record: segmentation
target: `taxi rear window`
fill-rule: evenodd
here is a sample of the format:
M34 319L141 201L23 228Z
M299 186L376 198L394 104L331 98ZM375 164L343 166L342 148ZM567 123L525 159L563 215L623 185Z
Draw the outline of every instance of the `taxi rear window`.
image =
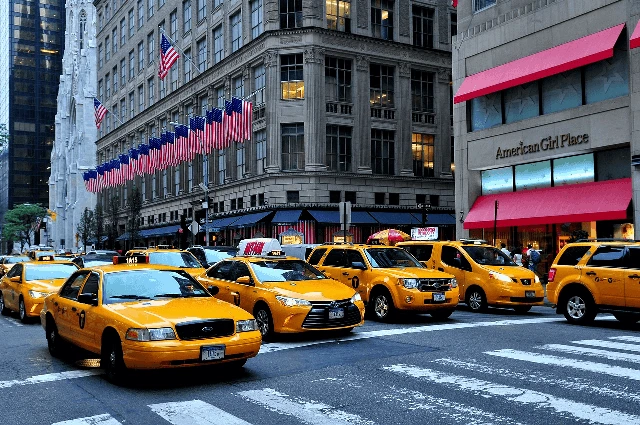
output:
M286 261L265 261L251 262L250 265L258 280L262 282L272 282L295 281L310 280L327 279L323 274L308 264L301 260L288 260Z
M21 257L6 257L3 261L4 264L12 264L29 261L29 257L23 256L19 256Z
M577 246L568 247L562 254L558 259L556 265L562 265L573 266L577 265L586 252L591 248L587 245L581 245Z
M152 252L148 254L149 256L149 263L154 264L167 265L175 267L192 268L200 268L202 266L192 254L188 252Z
M204 288L184 271L176 270L159 270L146 269L142 270L129 270L118 272L105 273L103 280L103 298L105 304L128 302L136 300L170 298L211 297Z
M66 279L78 269L76 266L69 264L48 264L50 265L38 266L33 265L26 268L25 279L26 281L37 280Z

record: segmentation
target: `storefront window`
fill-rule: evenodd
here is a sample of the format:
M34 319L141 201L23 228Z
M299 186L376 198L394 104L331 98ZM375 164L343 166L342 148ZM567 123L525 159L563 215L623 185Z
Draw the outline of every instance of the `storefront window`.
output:
M585 69L585 95L587 104L601 101L629 94L629 71L626 50L616 47L613 57L587 66Z
M538 83L534 82L529 84L524 84L504 91L505 118L505 123L510 123L519 121L539 115L539 102Z
M513 192L513 171L512 167L506 167L497 169L482 171L482 194L485 195L508 192Z
M536 188L549 187L551 186L551 166L550 161L539 162L519 165L515 166L515 181L516 191L532 189Z
M594 182L594 157L592 153L589 154L560 158L553 161L553 176L554 186L586 182Z
M502 124L502 117L501 94L500 92L471 99L471 130L474 131L486 129L497 126Z
M558 74L542 80L542 90L543 114L548 114L580 106L582 103L582 94L581 73L579 69L574 70Z

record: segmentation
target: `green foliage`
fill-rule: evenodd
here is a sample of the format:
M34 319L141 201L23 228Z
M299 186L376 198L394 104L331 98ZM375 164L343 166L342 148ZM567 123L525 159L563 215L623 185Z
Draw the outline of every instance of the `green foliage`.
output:
M88 245L90 240L94 234L95 222L94 212L85 207L82 215L77 227L77 232L82 243L83 250Z
M9 210L5 213L2 233L3 239L9 242L19 242L22 248L29 245L32 237L37 230L41 219L48 215L46 208L36 204L30 204L26 203L24 204L16 205L13 209Z

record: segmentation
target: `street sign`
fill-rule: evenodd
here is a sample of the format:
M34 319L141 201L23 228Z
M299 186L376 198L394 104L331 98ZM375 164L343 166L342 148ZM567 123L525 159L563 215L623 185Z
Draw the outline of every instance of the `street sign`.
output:
M339 214L340 218L341 230L348 231L351 223L351 201L345 202L339 202Z
M200 225L194 220L190 225L189 228L193 235L198 233L200 229Z

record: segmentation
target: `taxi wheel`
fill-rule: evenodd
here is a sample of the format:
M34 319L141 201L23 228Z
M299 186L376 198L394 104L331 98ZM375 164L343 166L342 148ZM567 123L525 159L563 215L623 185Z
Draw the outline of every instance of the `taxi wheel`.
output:
M22 323L26 323L25 324L29 322L29 318L26 313L26 309L23 298L21 297L20 296L19 303L19 317Z
M472 311L477 312L486 310L487 306L486 296L484 292L481 288L477 287L472 287L467 293L466 300L466 304L470 307Z
M637 323L640 319L640 314L628 313L613 313L614 317L619 321L622 323L629 324L633 324Z
M531 310L531 306L514 306L513 308L515 312L519 314L523 314L528 312Z
M53 357L62 357L65 350L64 343L61 339L58 332L57 327L55 323L52 318L47 318L46 327L46 337L47 341L48 349L50 353Z
M264 340L270 340L273 336L273 322L271 314L268 308L264 305L260 305L255 308L254 312L254 316L263 339Z
M126 369L123 358L122 347L119 338L112 336L107 338L106 342L103 346L103 351L101 361L101 365L105 370L106 377L111 382L117 384L122 383Z
M564 316L571 324L587 324L593 321L597 313L595 305L590 295L583 290L569 293L564 299Z
M233 369L239 369L243 368L247 361L247 359L241 359L243 360L238 360L230 362L227 365L228 368Z
M6 308L4 301L4 300L1 290L0 292L0 314L4 315L8 315L10 312L10 310Z
M385 290L378 291L372 298L372 302L370 303L370 307L373 318L379 321L384 322L390 321L393 315L394 309L393 301L389 292Z
M446 319L450 317L454 311L453 309L446 309L444 310L434 311L429 314L433 317L433 318L438 320L442 320Z

